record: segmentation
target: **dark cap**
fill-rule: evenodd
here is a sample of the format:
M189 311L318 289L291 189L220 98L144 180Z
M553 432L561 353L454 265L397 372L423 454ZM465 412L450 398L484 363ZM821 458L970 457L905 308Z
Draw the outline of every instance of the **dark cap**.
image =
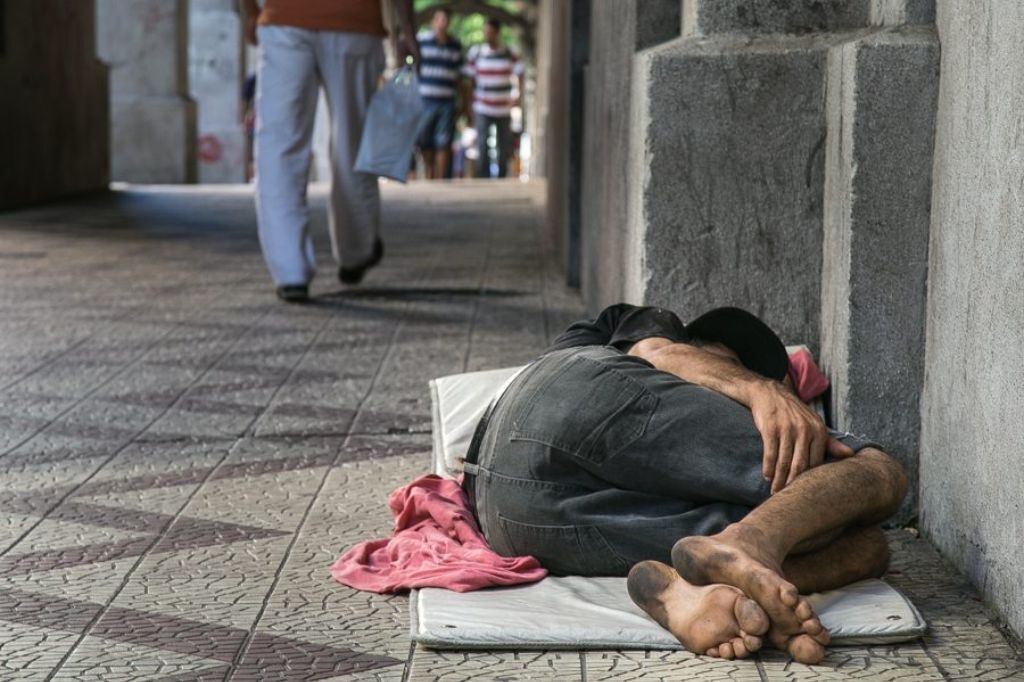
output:
M721 343L735 352L744 366L766 377L782 381L788 372L788 355L784 345L777 335L763 322L753 314L735 307L722 307L707 312L685 326L688 334L692 338Z

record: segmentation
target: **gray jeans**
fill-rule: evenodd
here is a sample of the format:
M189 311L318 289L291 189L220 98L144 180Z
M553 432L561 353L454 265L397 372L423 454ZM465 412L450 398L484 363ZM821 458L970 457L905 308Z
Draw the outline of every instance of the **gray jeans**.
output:
M713 534L741 518L769 496L769 483L760 475L763 444L748 409L723 395L686 382L613 348L592 346L550 352L520 374L496 404L481 442L475 475L466 476L466 491L473 497L481 527L491 546L502 556L533 555L555 575L625 575L634 563L647 559L668 561L673 543L683 536ZM856 450L870 444L847 434L834 434Z

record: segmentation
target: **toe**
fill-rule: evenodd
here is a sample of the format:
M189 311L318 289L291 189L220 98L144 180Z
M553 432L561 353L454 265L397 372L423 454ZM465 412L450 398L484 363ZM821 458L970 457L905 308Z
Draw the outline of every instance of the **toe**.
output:
M781 603L790 608L796 608L799 604L802 601L796 588L792 584L783 582L779 589Z
M706 655L713 657L719 657L719 649L716 647L711 647L713 648L709 648L706 652Z
M763 645L763 638L744 632L741 633L745 648L750 652L758 651Z
M795 603L794 611L797 617L802 621L806 621L814 617L814 613L812 608L807 600L799 597L796 604Z
M761 635L768 631L770 624L769 618L761 607L754 601L748 598L739 598L736 603L734 614L741 629L745 632L755 635Z
M801 628L805 634L815 635L824 629L820 621L815 615L801 622Z
M829 631L823 627L816 633L809 633L809 636L814 640L823 645L828 645L831 641L831 637ZM819 623L820 626L820 620Z
M811 665L819 663L823 660L825 653L825 649L822 645L806 635L800 635L790 639L787 645L787 650L792 658L798 662Z
M730 642L725 642L720 644L718 648L719 656L724 659L728 660L732 660L735 656L733 649Z
M736 658L741 659L748 657L750 655L743 642L742 638L735 638L730 643Z

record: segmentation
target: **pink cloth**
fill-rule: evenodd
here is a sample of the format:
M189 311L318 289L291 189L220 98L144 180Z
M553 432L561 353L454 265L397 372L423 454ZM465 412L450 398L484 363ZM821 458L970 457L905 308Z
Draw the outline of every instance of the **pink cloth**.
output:
M829 386L829 380L819 369L811 353L804 347L789 355L789 374L795 390L798 395L804 402L808 402L822 394Z
M479 529L464 492L456 481L429 473L394 491L387 501L395 518L394 532L391 538L364 542L353 547L340 556L330 569L333 578L353 588L380 593L394 592L410 588L437 587L463 592L489 587L537 582L548 574L534 557L503 557L491 550Z

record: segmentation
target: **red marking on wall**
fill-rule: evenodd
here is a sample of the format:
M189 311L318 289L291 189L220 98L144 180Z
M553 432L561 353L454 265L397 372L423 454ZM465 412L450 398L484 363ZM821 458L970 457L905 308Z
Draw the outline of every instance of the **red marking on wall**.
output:
M201 162L214 163L220 161L223 156L223 146L220 141L215 135L209 134L200 137L198 141L198 157Z

